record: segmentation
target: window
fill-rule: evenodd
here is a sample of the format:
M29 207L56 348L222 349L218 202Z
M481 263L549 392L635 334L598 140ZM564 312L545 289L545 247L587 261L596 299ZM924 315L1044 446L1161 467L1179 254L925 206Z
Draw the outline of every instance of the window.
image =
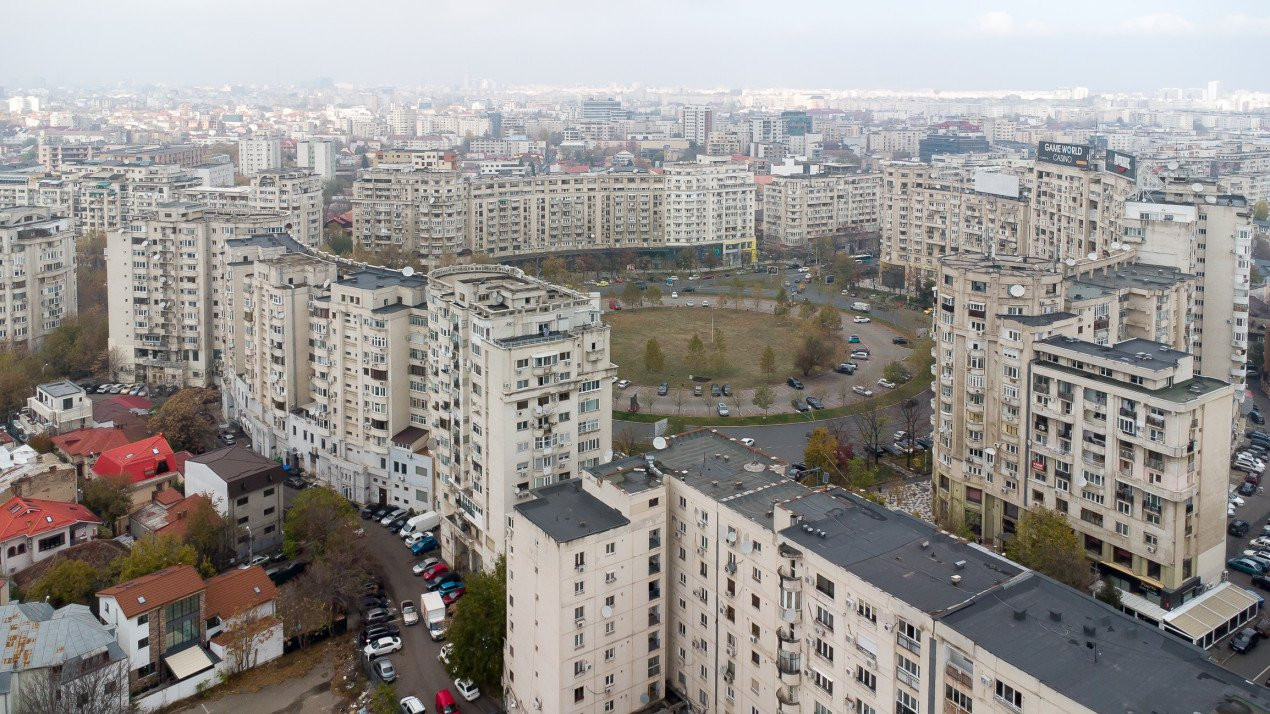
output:
M857 665L856 674L856 680L871 691L876 691L876 675L862 665Z
M918 714L919 707L917 698L906 691L902 689L896 689L896 714Z
M833 599L835 592L835 585L833 581L826 578L822 575L816 575L816 589L820 592Z
M966 712L972 712L972 700L971 696L947 684L945 684L946 699L957 707Z
M248 496L244 496L236 499L236 506L246 506L248 502Z
M200 596L196 594L165 606L163 611L164 619L166 626L163 638L163 649L166 651L196 639L199 635L200 601Z
M582 702L585 696L583 687L577 687L574 691L574 703ZM581 662L575 662L575 676L580 676L585 671Z
M148 636L142 638L138 640L137 645L137 649L141 649L145 648L149 646L149 640Z
M1022 694L998 679L995 684L995 696L998 701L1002 702L1016 710L1022 711Z
M40 539L37 543L37 551L42 552L58 548L66 544L66 533L62 532L55 535Z
M897 655L897 663L896 676L899 681L915 689L920 689L920 667L917 663L901 654Z
M833 680L817 670L813 669L811 670L813 683L819 688L829 694L833 694Z
M832 662L834 658L834 648L826 641L820 638L817 638L815 644L815 650L818 655L828 661Z
M857 611L858 615L872 623L876 624L877 618L876 612L869 603L860 600L857 605Z
M268 488L263 491L262 496L267 497L273 496L275 492L275 488Z
M611 555L615 553L616 547L615 541L605 544L605 555Z
M647 676L650 677L658 676L660 673L660 658L658 654L649 658L647 662Z
M815 621L826 629L832 631L834 618L833 613L817 604L815 617Z

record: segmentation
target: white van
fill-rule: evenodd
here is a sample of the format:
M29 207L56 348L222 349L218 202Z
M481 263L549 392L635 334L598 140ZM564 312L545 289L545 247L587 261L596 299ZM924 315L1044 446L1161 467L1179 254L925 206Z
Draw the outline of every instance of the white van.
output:
M440 516L436 511L429 511L422 514L414 516L408 520L399 531L399 535L404 539L415 533L420 533L433 530L439 526Z

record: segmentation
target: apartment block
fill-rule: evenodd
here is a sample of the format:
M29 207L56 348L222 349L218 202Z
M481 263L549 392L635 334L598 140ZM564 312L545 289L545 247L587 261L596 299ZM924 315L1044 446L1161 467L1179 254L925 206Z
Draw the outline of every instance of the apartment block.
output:
M681 118L683 137L695 143L700 147L705 148L711 134L714 130L714 109L708 106L696 105L690 105L683 108Z
M805 248L821 237L875 231L879 226L879 209L882 180L882 174L832 174L808 175L791 175L773 176L772 182L763 187L763 233L765 240L774 242L785 248Z
M880 208L881 242L881 263L903 269L905 288L914 292L933 282L938 273L940 257L970 252L1003 256L1025 255L1029 231L1030 214L1026 198L1021 191L1018 177L1005 171L990 171L985 174L959 169L926 166L912 163L887 163L883 168Z
M1037 505L1067 513L1099 574L1111 575L1130 596L1161 609L1178 606L1219 581L1224 550L1224 509L1233 389L1225 382L1195 375L1185 325L1195 277L1147 265L1122 264L1067 278L1053 271L1048 261L996 260L969 255L944 258L936 288L934 391L934 502L937 521L951 527L967 527L984 543L999 545L1012 535L1024 510Z
M1096 169L1103 162L1095 160L1089 147L1082 147L1090 157L1084 164L1066 165L1037 160L1029 177L1031 188L1028 255L1040 258L1081 261L1091 256L1103 257L1112 250L1112 244L1120 241L1120 222L1125 213L1125 202L1136 187L1132 177Z
M360 172L352 187L353 240L369 248L393 246L416 253L429 262L439 262L443 256L454 256L466 247L467 188L461 176L454 172L421 169L395 163Z
M337 151L335 143L331 141L311 139L297 142L297 167L306 168L319 176L322 182L333 180L335 176L337 163Z
M581 468L608 460L612 442L610 378L617 372L609 357L609 328L601 321L599 295L586 295L526 276L519 270L499 265L441 268L430 273L427 288L427 339L419 349L424 355L428 382L427 415L435 437L436 496L443 516L442 549L448 560L486 568L505 550L507 518L517 499L534 487L577 478Z
M31 206L0 207L0 339L0 344L10 349L34 350L67 319L77 314L76 240L78 235L75 220L46 208Z
M1211 711L1228 700L1263 709L1268 699L1259 687L1209 661L1181 632L1143 622L921 521L837 488L810 490L784 477L787 465L719 433L702 430L669 438L667 448L588 469L581 482L540 488L514 510L508 562L509 595L504 684L509 712L640 712L670 690L695 710L727 712L898 712L946 711L1092 712L1115 706L1141 711L1164 698L1186 711ZM1243 622L1257 606L1249 595L1234 621ZM1234 599L1241 590L1223 583L1215 591ZM654 638L664 624L664 641Z
M390 147L380 150L371 156L373 166L377 167L382 164L389 165L404 165L417 169L423 169L433 171L453 171L458 169L458 156L455 152L439 149L413 149L394 147Z
M303 245L314 247L321 243L322 214L324 202L322 177L308 169L282 169L261 171L250 177L245 185L212 186L207 184L183 189L179 193L179 201L197 203L208 209L232 213L246 213L283 211L290 215L285 227L289 234Z
M281 139L274 137L253 137L239 140L239 173L244 176L252 176L262 171L282 169Z
M172 203L140 216L109 235L106 252L107 268L114 278L108 282L111 348L122 352L122 368L138 383L208 386L217 379L221 348L219 331L215 329L222 307L222 257L227 239L265 233L284 234L290 214L217 212L192 203Z
M723 263L751 262L756 256L755 233L755 186L752 173L744 165L730 162L728 158L702 157L695 163L676 163L665 166L666 188L666 219L665 242L668 246L685 247L718 245L717 252Z

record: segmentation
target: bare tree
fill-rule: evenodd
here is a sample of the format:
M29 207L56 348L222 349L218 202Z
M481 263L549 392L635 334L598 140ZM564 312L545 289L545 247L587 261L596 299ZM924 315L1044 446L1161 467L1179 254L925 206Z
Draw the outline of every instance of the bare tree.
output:
M869 451L875 463L881 461L877 451L885 444L888 437L887 431L890 424L890 418L886 413L880 410L874 410L855 415L853 422L859 443Z
M917 430L923 422L923 416L918 399L908 399L901 404L899 410L900 421L906 431L905 439L907 448L906 459L906 465L911 469Z
M276 617L260 617L258 613L232 618L222 635L226 646L226 660L231 674L236 674L257 666L258 649L269 639L270 632L278 621Z
M613 435L612 442L612 446L615 451L628 456L639 452L639 440L633 429L628 428L619 430Z
M676 388L674 400L676 407L676 413L682 416L683 403L684 401L683 386Z
M126 660L110 661L108 653L85 659L77 658L65 661L61 666L48 667L22 676L17 705L18 714L77 714L91 711L95 714L130 714L135 711L129 699L129 680Z

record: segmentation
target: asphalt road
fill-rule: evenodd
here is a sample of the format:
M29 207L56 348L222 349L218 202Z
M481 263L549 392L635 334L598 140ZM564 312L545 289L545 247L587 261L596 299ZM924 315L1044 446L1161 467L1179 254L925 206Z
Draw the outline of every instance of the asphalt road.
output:
M403 649L389 656L398 674L395 684L398 698L413 695L422 700L428 712L432 712L435 693L441 689L450 689L464 712L494 712L502 710L499 702L485 695L470 703L462 701L437 657L442 643L433 642L422 624L405 627L398 617L397 624L402 630ZM411 567L421 559L412 555L400 537L377 523L364 521L369 548L377 554L385 569L385 585L392 607L397 608L402 600L411 600L418 607L424 587L421 579L414 576Z

